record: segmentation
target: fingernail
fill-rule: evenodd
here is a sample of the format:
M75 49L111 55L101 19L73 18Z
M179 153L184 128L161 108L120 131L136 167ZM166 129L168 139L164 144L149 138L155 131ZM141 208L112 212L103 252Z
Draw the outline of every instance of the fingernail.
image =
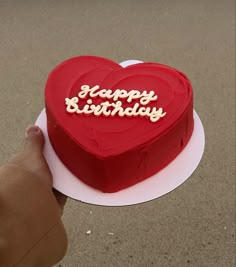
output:
M27 137L35 134L39 132L40 131L38 127L36 126L29 126L26 130L25 136Z

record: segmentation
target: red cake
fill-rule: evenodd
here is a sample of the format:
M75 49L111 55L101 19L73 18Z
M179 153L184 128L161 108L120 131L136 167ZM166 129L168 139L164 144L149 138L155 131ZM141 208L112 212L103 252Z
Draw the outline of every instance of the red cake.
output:
M57 155L67 168L79 179L91 187L107 193L115 192L132 186L150 177L165 167L178 156L190 139L194 128L193 113L193 96L191 84L186 76L181 72L168 66L156 63L141 63L129 66L125 68L110 60L95 56L80 56L65 61L56 67L50 74L46 83L45 96L45 102L47 118L47 128L50 141Z

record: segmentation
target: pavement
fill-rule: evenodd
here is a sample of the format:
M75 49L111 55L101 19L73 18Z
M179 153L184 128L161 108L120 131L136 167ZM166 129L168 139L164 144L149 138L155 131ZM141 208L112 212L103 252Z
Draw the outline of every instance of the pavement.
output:
M172 66L186 73L192 83L194 90L194 107L203 122L206 136L206 145L204 155L198 168L184 184L170 193L160 198L143 204L124 207L105 207L86 204L70 199L66 206L63 219L69 238L69 247L65 258L56 267L150 267L154 266L167 267L189 266L198 267L235 267L235 261L235 75L235 1L192 0L166 1L92 0L42 1L16 0L8 1L0 0L0 163L4 161L21 148L25 126L33 123L44 106L44 88L48 73L60 62L73 56L89 54L103 56L118 62L128 59L135 59L158 62Z

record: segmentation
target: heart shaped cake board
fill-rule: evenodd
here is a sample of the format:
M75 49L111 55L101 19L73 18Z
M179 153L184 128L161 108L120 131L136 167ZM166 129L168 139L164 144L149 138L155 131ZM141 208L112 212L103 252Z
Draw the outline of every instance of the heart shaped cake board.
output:
M51 146L47 132L46 113L44 108L37 119L36 123L42 130L45 137L45 141L44 154L53 176L53 187L67 196L80 201L91 204L107 206L121 206L137 204L153 200L170 192L179 186L188 179L197 167L202 157L204 151L205 141L204 129L198 114L194 110L194 130L191 138L189 142L182 152L166 167L156 174L149 178L131 187L115 193L104 193L85 184L76 177L65 167L56 154ZM124 67L133 64L142 63L142 61L134 60L128 60L119 64Z

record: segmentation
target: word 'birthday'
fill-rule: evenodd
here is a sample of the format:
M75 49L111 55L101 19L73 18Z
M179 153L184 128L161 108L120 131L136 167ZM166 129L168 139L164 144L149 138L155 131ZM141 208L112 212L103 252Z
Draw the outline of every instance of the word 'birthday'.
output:
M87 114L92 114L96 116L113 116L117 115L121 117L126 116L136 116L149 117L150 121L155 122L166 115L166 112L163 112L163 108L149 107L144 106L153 101L157 101L158 97L153 90L148 92L145 89L142 93L138 90L132 90L128 91L124 89L117 89L113 91L110 89L100 89L99 85L90 88L90 85L82 85L81 90L78 94L79 97L65 98L66 110L68 113ZM135 103L133 107L123 107L121 99L126 99L127 102L130 103L134 100L139 99L139 103ZM108 99L113 101L112 102L106 101L101 103L97 105L93 104L92 98L97 97ZM86 97L90 97L87 101L83 108L79 107L79 99L85 99Z

